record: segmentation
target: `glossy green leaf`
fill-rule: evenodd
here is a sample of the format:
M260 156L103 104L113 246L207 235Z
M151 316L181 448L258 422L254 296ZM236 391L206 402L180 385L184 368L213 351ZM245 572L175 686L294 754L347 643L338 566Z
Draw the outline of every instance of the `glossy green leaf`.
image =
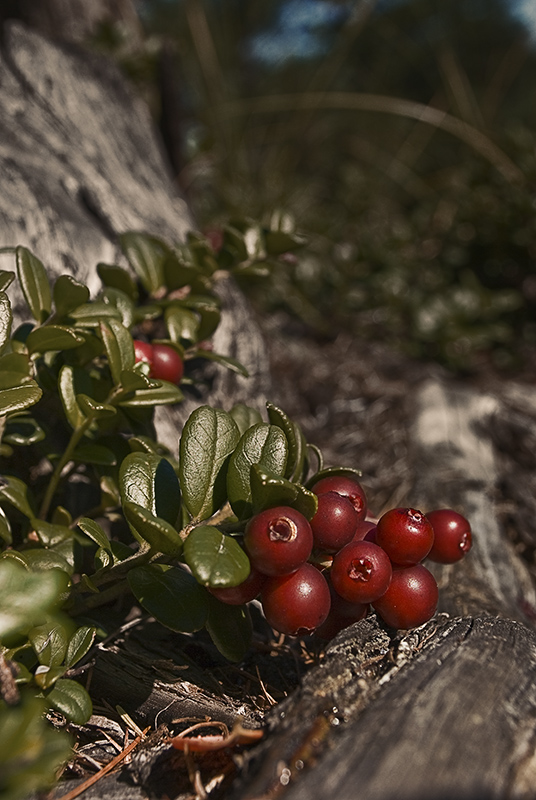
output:
M179 632L191 632L201 629L205 624L208 613L208 601L206 592L191 575L181 568L160 564L151 565L134 568L127 574L127 580L134 595L143 608L169 629Z
M87 287L69 275L60 275L55 282L53 289L53 296L56 314L60 318L64 316L76 308L86 303L89 299L90 293Z
M85 625L78 628L74 633L69 640L65 658L65 666L70 669L73 666L85 656L92 646L96 635L96 627Z
M197 314L199 319L197 334L197 341L202 341L210 337L216 329L221 319L221 313L219 303L216 297L189 295L184 301L184 306Z
M28 570L15 558L6 557L0 559L0 638L2 639L12 634L27 631L33 627L44 622L46 615L57 607L67 586L66 576L57 570L44 573L34 573Z
M88 721L93 712L92 703L88 693L80 684L73 680L64 678L60 678L55 684L53 689L46 696L46 702L65 716L69 720L78 725L83 725Z
M82 444L75 448L72 457L75 462L107 466L115 466L118 461L113 451L108 448L101 445L93 444Z
M33 519L31 522L33 528L37 534L40 542L43 546L48 548L53 547L60 542L73 537L73 531L68 527L63 525L51 523L40 519Z
M20 386L8 389L0 390L0 416L4 416L8 414L23 410L32 406L38 402L42 395L42 391L38 385L34 380L30 381Z
M288 455L288 446L286 437L282 430L277 426L262 423L258 423L247 430L241 438L230 460L227 479L228 498L235 514L242 520L252 515L252 499L250 478L252 464L258 464L267 471L283 478L285 472Z
M193 529L187 537L184 547L184 559L198 582L205 586L225 588L237 586L247 578L250 572L250 563L247 555L233 537L223 534L216 527L204 525Z
M135 310L134 301L124 292L118 289L112 288L107 288L101 294L102 300L116 309L120 314L121 321L126 328L130 328L134 324Z
M0 270L0 291L3 292L12 284L16 274L12 271Z
M29 416L17 416L8 418L3 439L6 443L18 446L28 446L43 440L45 437L45 433L36 420Z
M311 488L313 486L320 480L327 477L346 477L356 481L362 476L362 472L358 469L343 467L330 467L319 470L305 484L307 488Z
M126 294L135 303L138 298L138 289L135 281L128 271L121 267L116 265L109 265L101 262L97 264L97 272L104 286L119 290Z
M9 521L2 508L0 506L0 539L4 544L9 545L12 543L12 536L11 527Z
M282 429L287 439L289 449L287 466L285 474L285 477L290 478L295 472L296 468L303 465L303 461L304 455L301 440L294 424L285 412L272 403L268 402L267 404L268 417L271 424L276 425ZM299 470L301 473L301 466Z
M169 452L162 444L147 436L141 435L132 437L128 440L128 444L132 452L139 452L152 453L161 456Z
M115 407L108 404L98 402L92 398L85 394L77 394L75 399L85 417L93 417L96 419L102 419L112 417L117 413L117 409Z
M12 352L14 353L6 353L0 357L0 373L5 371L10 372L19 373L21 377L26 377L30 376L30 362L26 353L18 353Z
M318 508L318 499L316 495L302 485L277 476L270 473L258 465L253 465L251 469L251 484L253 513L258 513L263 510L282 505L290 506L299 511L309 520L315 515Z
M15 388L30 383L31 379L29 375L23 375L19 372L15 371L0 369L0 390Z
M182 401L184 396L179 387L166 381L154 381L158 386L154 388L136 390L133 396L118 402L119 406L128 408L145 407L150 407L162 405L171 405Z
M0 352L5 346L10 336L12 321L12 315L10 302L8 296L2 291L0 291Z
M241 435L252 426L263 421L260 412L256 409L243 404L239 403L233 406L229 412L231 416L235 421L239 429Z
M195 356L201 358L213 361L244 377L249 377L249 372L238 360L231 357L222 355L211 351L200 348L195 352Z
M30 642L38 658L40 664L51 667L55 667L62 664L66 653L69 640L65 627L59 622L53 618L51 620L41 625L31 629L28 634Z
M116 385L120 384L122 371L132 369L135 363L134 344L129 331L122 323L116 320L110 320L107 322L101 322L100 328L113 380Z
M35 503L30 489L23 481L16 477L7 475L2 477L0 488L0 502L6 501L13 506L24 515L30 519L35 518L35 513L32 507Z
M160 517L172 525L176 522L180 509L181 497L178 479L169 461L157 455L147 453L135 452L126 456L121 463L119 475L122 500L123 504L131 502L149 510L156 517Z
M182 246L177 252L171 253L165 258L163 264L165 283L169 291L173 291L183 287L188 286L194 291L203 291L208 288L209 280L201 271L199 267L191 262L191 254L189 250L186 246Z
M247 607L226 605L220 602L215 597L209 597L209 610L206 628L213 642L224 657L233 662L239 662L244 658L250 648L253 629L250 615Z
M159 382L150 379L142 372L136 369L130 369L121 371L120 382L126 391L132 391L148 389L154 389L159 387Z
M80 427L86 420L86 414L84 413L77 400L77 395L82 394L89 395L92 389L91 380L86 370L68 365L64 365L60 370L58 380L58 388L65 414L69 422L73 429Z
M72 516L68 510L62 506L56 506L52 514L52 524L62 525L68 527L72 524Z
M165 313L165 321L171 340L175 342L182 343L190 345L198 341L198 333L200 321L198 316L192 311L181 306L173 305L166 308Z
M35 671L34 676L35 683L42 689L45 690L50 689L56 682L60 678L65 674L65 667L59 665L57 666L39 665Z
M87 517L82 517L78 522L78 526L80 530L100 547L106 550L110 550L110 541L102 527L94 520Z
M150 294L153 294L164 285L163 261L169 251L165 244L155 237L139 232L129 232L120 236L120 242L122 250L146 291Z
M227 412L202 405L191 414L184 427L180 442L180 460L179 475L185 504L194 519L199 520L209 517L226 501L226 476L229 457L238 443L240 435L237 425Z
M291 252L303 248L307 243L307 238L295 233L290 233L279 230L271 230L266 232L264 237L265 241L266 249L269 255L279 255L286 252Z
M72 328L56 325L47 326L36 328L29 334L26 341L26 345L30 353L42 353L72 349L84 344L85 340Z
M126 502L123 507L125 517L130 525L135 528L139 535L156 551L169 555L177 556L181 552L183 543L181 538L173 526L165 520L156 516L147 509L137 504L130 502Z
M68 316L69 320L77 326L85 328L98 328L103 321L110 322L112 319L120 323L122 318L119 310L111 305L102 301L93 301L82 305L71 311Z
M30 568L35 571L60 570L70 576L74 572L73 565L61 554L51 549L39 548L22 551L22 556Z
M26 301L35 320L40 324L50 315L52 304L50 287L45 268L40 260L31 253L26 247L18 246L15 251L16 257L16 264L19 281Z

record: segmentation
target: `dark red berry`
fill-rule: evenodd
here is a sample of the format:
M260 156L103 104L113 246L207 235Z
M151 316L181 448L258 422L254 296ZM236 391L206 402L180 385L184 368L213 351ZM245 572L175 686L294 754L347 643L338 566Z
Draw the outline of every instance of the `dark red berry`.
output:
M310 522L313 534L315 547L328 552L335 552L351 541L359 521L358 515L351 501L347 498L335 492L328 492L318 497L318 510Z
M153 350L152 365L150 377L160 380L167 381L171 383L178 384L183 376L183 362L181 357L175 349L167 345L161 344L153 344Z
M251 519L246 526L244 537L244 544L253 566L265 575L278 576L292 573L306 562L311 553L313 545L313 534L308 520L298 511L290 507L282 506L263 511Z
M209 592L222 602L232 605L241 605L250 602L258 596L267 578L253 567L247 579L240 584L234 587L222 588L208 588Z
M139 340L134 340L135 363L143 362L148 364L152 367L153 357L153 346L149 343L144 342Z
M370 542L359 541L350 543L335 555L331 569L331 579L334 589L341 597L350 602L367 604L379 598L387 589L391 580L392 566L388 556L379 546Z
M332 639L335 635L345 628L363 618L367 615L369 608L369 604L351 603L343 599L334 589L331 581L328 575L327 580L330 591L331 601L331 606L328 616L325 621L314 633L322 639L328 640Z
M325 621L330 609L330 592L325 577L313 565L305 563L291 575L268 578L261 593L261 600L265 616L271 627L282 633L293 636L311 633Z
M360 520L357 525L353 536L351 541L359 541L363 540L375 542L376 527L376 523L370 521L364 520Z
M434 542L432 548L428 554L430 560L441 563L454 563L462 559L471 549L472 541L471 527L467 519L457 512L450 509L438 509L425 514L434 529Z
M373 603L373 607L386 623L393 628L406 629L418 626L429 620L436 611L438 599L438 588L435 579L428 569L421 564L417 564L412 567L394 568L390 585L385 594Z
M433 544L434 534L432 526L426 517L421 511L410 508L397 508L387 511L377 522L376 543L386 551L391 561L398 565L407 566L417 564L429 554Z
M366 499L364 490L358 482L343 476L329 476L319 480L312 488L312 491L319 496L330 492L334 492L348 498L352 503L358 515L358 519L361 520L365 518L367 509Z

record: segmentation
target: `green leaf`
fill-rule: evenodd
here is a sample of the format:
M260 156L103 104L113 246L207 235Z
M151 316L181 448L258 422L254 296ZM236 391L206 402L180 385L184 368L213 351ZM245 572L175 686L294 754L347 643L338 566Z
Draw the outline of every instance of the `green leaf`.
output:
M132 437L128 440L128 444L132 452L139 452L152 453L160 456L170 452L162 444L147 436L141 435Z
M228 459L238 443L240 436L238 428L231 416L221 409L216 409L203 405L191 414L184 427L180 442L180 460L179 475L185 504L194 519L199 520L209 517L226 501L226 479Z
M12 315L10 302L8 296L2 291L0 291L0 352L5 346L10 336L12 321Z
M92 646L96 633L96 627L85 625L78 628L71 637L68 643L65 660L65 665L68 669L72 667L85 656Z
M126 328L130 329L134 322L135 312L135 307L131 298L124 292L118 289L108 288L101 293L102 298L106 304L110 305L120 313L120 317L123 324Z
M276 425L282 429L286 436L289 448L288 460L285 475L288 478L295 476L301 475L305 454L303 441L298 428L290 419L286 413L272 403L268 402L267 405L268 416L271 424Z
M72 722L78 725L83 725L88 721L92 714L92 702L86 690L78 683L73 680L62 678L57 680L53 688L46 696L46 702L65 716Z
M56 682L60 678L65 674L65 667L61 666L57 666L39 665L35 671L34 676L35 683L42 689L45 690L50 689Z
M148 294L155 294L164 284L163 261L169 250L164 243L155 237L139 232L128 232L119 237L122 250L139 279Z
M30 407L36 404L40 399L42 395L42 391L35 381L31 380L23 385L12 388L0 390L0 416L4 416Z
M126 391L132 391L148 389L154 389L159 387L159 382L150 379L142 372L135 369L131 369L129 370L123 370L121 374L121 384Z
M87 517L82 517L78 522L78 526L82 531L86 535L100 547L108 551L109 551L111 546L110 541L102 527L95 521Z
M0 270L0 291L3 292L12 284L16 274L12 271Z
M64 326L54 325L47 326L36 328L29 334L26 340L26 345L30 353L43 353L53 351L67 350L75 348L85 343L85 339L76 333L75 329Z
M26 550L21 554L30 568L35 571L60 570L69 576L74 572L73 565L61 554L51 549L38 548Z
M203 525L193 529L187 537L184 547L184 559L198 582L205 586L225 588L237 586L247 578L250 572L250 563L247 555L237 542L230 536L222 534L219 530L212 526Z
M258 423L247 430L241 438L230 460L227 479L228 499L235 514L242 520L252 515L252 499L250 478L252 464L258 464L267 471L283 478L285 472L288 454L288 446L286 437L282 430L277 426L262 423Z
M113 451L108 448L101 445L93 444L83 444L74 449L72 456L73 460L82 463L92 464L106 466L115 466L118 461Z
M20 446L28 446L43 440L45 437L45 433L35 419L29 416L17 416L8 418L6 425L5 433L3 437L3 441L9 444Z
M53 547L59 543L66 540L72 539L73 535L72 529L67 526L58 524L50 523L46 521L38 519L32 519L31 522L33 528L37 534L40 542L43 546L48 548Z
M156 388L141 389L134 392L134 396L118 402L119 406L128 408L145 407L149 407L174 404L182 401L184 396L179 387L166 381L152 381L157 384Z
M26 247L18 246L15 251L16 257L16 264L19 281L26 301L35 320L40 324L50 315L52 304L50 287L45 269L41 261L30 252Z
M137 504L130 502L126 502L123 508L125 517L130 525L135 528L138 533L154 550L167 555L177 556L181 552L183 544L181 537L172 525L162 518L157 517L148 510Z
M55 282L53 289L53 297L57 316L61 318L79 306L85 304L88 300L90 295L89 290L85 285L79 282L69 275L60 275Z
M66 653L69 640L69 637L64 626L56 620L52 619L44 624L31 629L28 634L30 642L38 658L40 664L51 667L56 667L62 664Z
M127 574L127 580L134 595L143 608L169 629L179 632L193 632L202 628L206 621L208 613L208 601L206 592L189 573L180 568L162 564L151 564L151 565L134 568Z
M0 372L8 372L19 373L21 379L25 377L30 377L30 362L26 353L14 353L7 353L0 357Z
M15 371L0 369L0 390L16 388L29 383L31 379L28 375L23 375L19 372Z
M332 467L321 469L308 480L305 485L308 489L312 487L320 480L327 477L346 477L356 481L362 476L362 472L357 469L345 467Z
M221 318L221 313L219 304L217 298L210 296L201 296L189 295L183 302L185 307L196 313L199 319L197 334L197 341L203 341L211 336L217 328Z
M216 598L209 596L209 611L206 628L217 648L224 657L233 662L239 662L244 658L251 644L253 627L248 609L244 606L232 606L219 602Z
M33 497L29 488L22 480L13 476L2 476L2 485L0 485L0 502L5 501L9 503L24 515L30 519L36 517L32 507L34 503Z
M12 536L11 527L9 521L4 512L0 506L0 538L6 545L10 545L12 542Z
M120 384L122 371L132 369L135 363L134 344L129 331L122 323L116 320L110 320L107 322L100 322L100 328L102 337L108 359L113 380L116 385Z
M92 398L85 394L77 394L75 399L85 417L93 417L96 419L100 419L112 417L117 413L117 409L113 406L103 403L99 403Z
M79 427L86 421L86 415L82 410L77 400L77 396L81 394L89 395L92 389L91 380L86 370L68 365L64 365L60 370L58 380L58 389L66 417L74 430Z
M123 504L131 502L149 510L156 517L160 517L172 525L176 522L180 509L181 497L178 479L169 461L157 455L146 453L134 452L127 455L121 463L119 474L121 493Z
M102 301L91 301L80 306L70 312L68 316L69 320L73 321L76 326L84 328L96 328L100 326L101 322L114 320L120 323L122 318L120 311L113 306Z
M183 343L190 345L198 341L199 319L197 315L188 309L177 305L166 307L164 318L171 340L178 343Z
M97 264L97 272L104 286L116 289L123 292L135 303L138 298L138 289L135 281L128 271L121 267L116 265L109 265L101 262Z
M63 593L67 586L66 576L57 570L44 573L34 573L29 571L14 558L1 558L0 563L0 639L16 633L22 633L43 622L47 614L55 609L59 604Z
M200 348L195 353L195 357L202 358L216 362L219 364L244 377L249 377L249 372L239 361L231 357L222 355L211 351Z
M269 255L279 255L286 252L291 252L303 248L307 243L306 237L293 233L289 233L278 230L265 231L265 241L266 249Z
M257 513L268 508L284 505L290 506L299 511L309 520L316 514L318 507L318 499L316 495L300 484L291 482L286 479L273 475L257 464L251 467L251 484L253 513Z
M252 426L263 421L260 412L256 409L240 403L238 403L232 407L229 413L236 423L239 429L241 435Z

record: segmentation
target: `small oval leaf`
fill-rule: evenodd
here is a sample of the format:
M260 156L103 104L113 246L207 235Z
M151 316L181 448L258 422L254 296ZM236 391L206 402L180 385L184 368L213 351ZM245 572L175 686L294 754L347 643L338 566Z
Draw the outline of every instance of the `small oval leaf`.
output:
M184 547L184 559L198 582L205 586L225 588L237 586L247 578L250 572L250 562L245 552L231 536L225 535L213 526L199 526L191 531L186 540Z
M38 402L42 396L42 391L35 381L31 380L30 381L14 388L0 390L0 416L4 416L8 414L23 410L32 406Z
M69 638L65 627L55 620L53 620L30 630L28 637L31 644L38 658L40 664L52 667L60 666L63 662L67 649Z
M12 321L12 315L10 302L6 293L0 290L0 352L5 346L10 336Z
M230 460L227 478L228 499L235 514L242 520L252 515L252 498L250 478L252 465L257 464L276 476L283 477L287 463L288 447L286 436L279 427L263 423L258 423L247 430L241 438Z
M232 407L229 413L237 424L241 435L252 426L263 421L260 412L256 409L243 404L239 403Z
M74 329L65 326L53 325L36 328L27 336L26 345L30 353L42 353L72 349L84 344L85 339L76 333Z
M84 625L78 628L71 637L68 644L65 660L65 667L70 668L80 660L90 649L96 636L96 627Z
M154 294L164 283L163 261L169 251L165 244L155 237L141 232L128 232L119 237L122 250L146 291L150 294Z
M60 678L56 682L53 688L46 696L46 702L65 716L72 722L78 725L83 725L88 721L92 714L93 709L91 700L86 690L76 681L64 678Z
M166 627L177 632L193 632L202 628L206 621L208 613L208 601L206 592L189 573L180 568L162 564L153 564L135 568L128 573L127 580L134 595L143 608Z
M113 380L117 386L121 383L121 375L124 370L130 370L134 367L135 361L134 346L132 338L127 328L118 320L111 319L106 322L100 322L100 329L108 360Z
M52 304L51 292L45 268L40 260L29 251L26 247L18 246L15 251L16 257L16 264L19 281L26 301L35 320L40 324L50 315Z
M253 627L248 609L244 606L234 606L223 604L213 597L209 597L209 611L206 628L212 640L222 655L230 661L239 662L244 658L251 644Z
M71 275L60 275L55 282L53 289L53 295L55 308L57 317L61 318L79 306L87 302L90 295L89 289L83 284L76 280Z
M111 549L111 543L102 527L95 521L87 517L82 517L78 522L78 526L82 531L86 535L100 547L107 551Z
M121 463L119 475L121 492L123 504L131 502L149 510L156 517L160 517L172 525L176 522L180 510L181 496L178 479L169 461L155 454L139 452L134 452L127 455Z
M182 540L179 534L172 525L162 518L157 517L148 510L137 504L130 502L126 502L123 508L124 514L127 521L150 546L154 550L167 555L177 556L181 552L183 544Z

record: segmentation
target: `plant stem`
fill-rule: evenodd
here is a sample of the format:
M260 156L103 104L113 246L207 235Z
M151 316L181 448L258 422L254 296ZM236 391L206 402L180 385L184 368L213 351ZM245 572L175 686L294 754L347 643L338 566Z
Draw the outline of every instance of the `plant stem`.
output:
M57 489L64 467L71 459L75 449L78 443L93 422L93 418L88 416L79 427L74 430L66 449L57 464L51 477L40 509L39 516L42 520L46 519L53 497Z
M118 598L122 595L129 591L129 586L125 578L105 590L97 594L93 594L84 599L74 596L72 599L73 605L68 609L70 616L76 616L98 607Z

